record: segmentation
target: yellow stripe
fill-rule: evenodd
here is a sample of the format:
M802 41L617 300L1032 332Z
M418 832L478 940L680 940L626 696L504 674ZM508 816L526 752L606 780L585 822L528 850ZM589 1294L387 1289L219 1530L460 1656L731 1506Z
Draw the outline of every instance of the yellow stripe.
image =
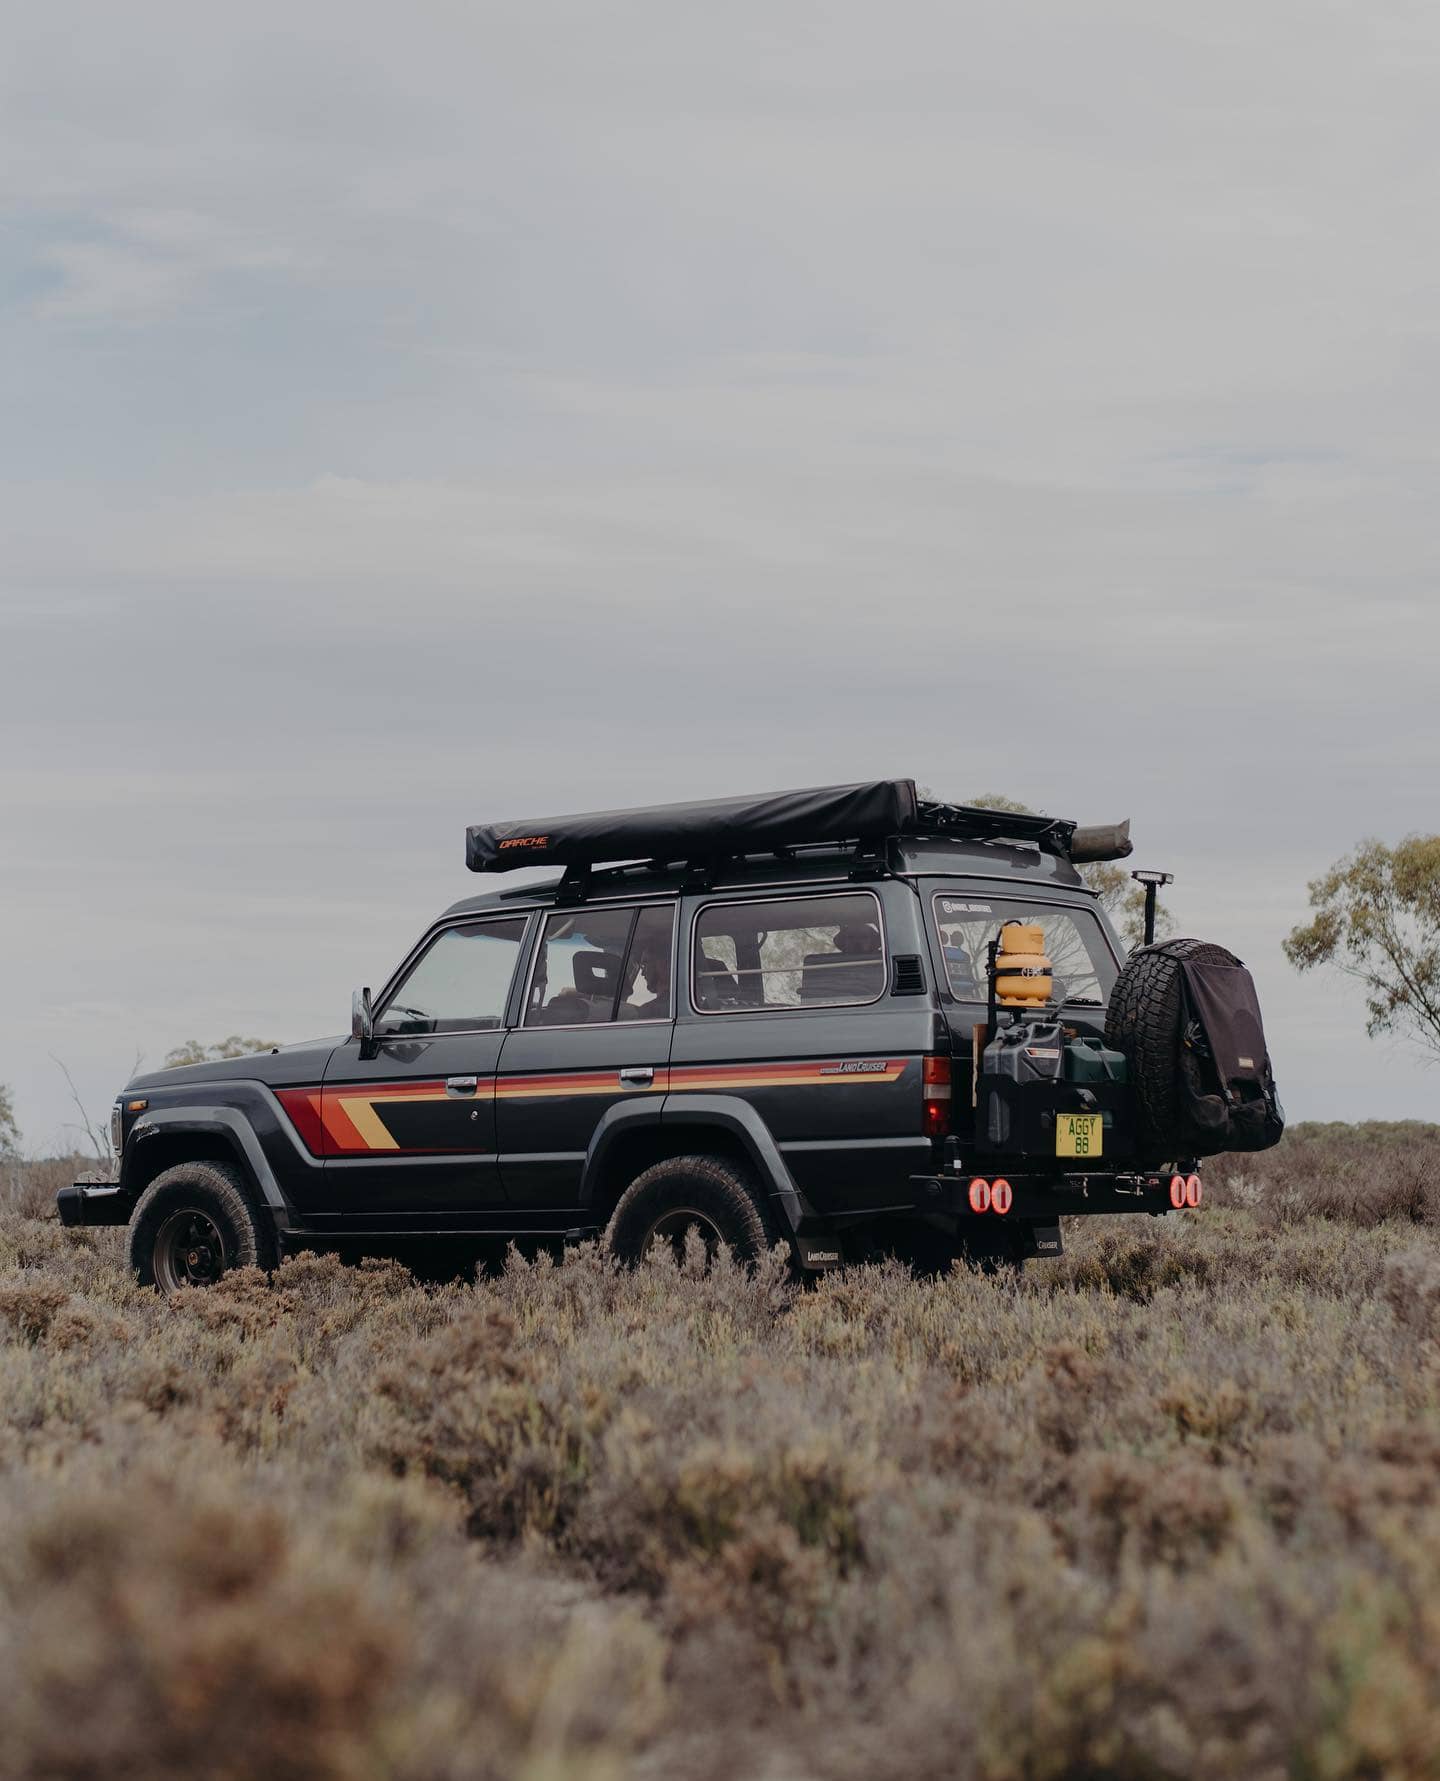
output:
M398 1150L400 1146L380 1120L368 1098L344 1096L339 1098L344 1111L371 1150Z

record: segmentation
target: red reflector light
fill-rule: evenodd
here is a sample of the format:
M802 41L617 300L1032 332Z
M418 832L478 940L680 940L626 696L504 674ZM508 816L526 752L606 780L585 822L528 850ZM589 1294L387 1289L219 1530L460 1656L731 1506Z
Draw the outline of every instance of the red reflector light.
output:
M1183 1208L1186 1203L1187 1185L1186 1178L1176 1174L1171 1180L1169 1188L1169 1197L1172 1208L1179 1209Z
M1192 1174L1186 1179L1185 1190L1185 1202L1188 1207L1195 1208L1201 1204L1203 1193L1203 1186L1199 1174Z
M922 1129L925 1136L934 1139L944 1137L950 1130L951 1073L950 1058L941 1056L927 1056L922 1061L922 1082L923 1096Z
M985 1179L976 1178L970 1182L968 1192L969 1205L972 1211L978 1214L989 1210L991 1203L991 1186Z
M1007 1180L999 1179L992 1184L990 1199L991 1210L1002 1215L1008 1212L1013 1200L1012 1189Z

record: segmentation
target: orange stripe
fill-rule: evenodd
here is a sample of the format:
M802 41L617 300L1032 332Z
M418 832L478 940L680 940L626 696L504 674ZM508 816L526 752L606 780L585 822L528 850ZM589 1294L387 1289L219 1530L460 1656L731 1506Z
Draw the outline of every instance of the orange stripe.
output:
M499 1079L496 1085L496 1098L500 1100L563 1096L592 1096L663 1092L667 1086L667 1073L663 1067L656 1067L651 1083L630 1085L623 1084L617 1070L603 1075L576 1075L557 1072L550 1075Z
M342 1099L326 1091L322 1099L322 1118L330 1145L338 1152L370 1149L369 1145L350 1119Z
M839 1068L840 1059L823 1063L772 1063L764 1065L671 1067L670 1089L718 1086L823 1086L837 1084L868 1084L893 1082L903 1076L907 1060L886 1060L884 1070L856 1071Z

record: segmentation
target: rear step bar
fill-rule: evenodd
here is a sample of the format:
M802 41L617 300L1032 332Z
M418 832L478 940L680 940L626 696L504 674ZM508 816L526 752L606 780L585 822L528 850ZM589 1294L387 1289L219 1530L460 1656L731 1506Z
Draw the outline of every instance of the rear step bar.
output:
M911 1176L915 1209L960 1217L996 1216L1053 1224L1059 1217L1091 1214L1147 1212L1157 1216L1176 1208L1199 1206L1204 1193L1192 1162L1181 1172L1099 1175L1016 1172L1001 1168L957 1174ZM993 1190L997 1184L1008 1190L997 1196Z

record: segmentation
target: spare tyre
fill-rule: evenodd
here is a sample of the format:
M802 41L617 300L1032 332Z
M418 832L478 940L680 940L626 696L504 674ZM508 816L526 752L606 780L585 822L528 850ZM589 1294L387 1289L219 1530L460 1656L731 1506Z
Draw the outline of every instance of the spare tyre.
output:
M1146 1164L1175 1160L1187 1146L1182 1096L1181 1063L1185 999L1182 963L1189 959L1201 964L1238 965L1236 957L1218 944L1183 938L1134 952L1123 968L1109 1000L1105 1030L1106 1044L1125 1055L1134 1092L1137 1149Z

